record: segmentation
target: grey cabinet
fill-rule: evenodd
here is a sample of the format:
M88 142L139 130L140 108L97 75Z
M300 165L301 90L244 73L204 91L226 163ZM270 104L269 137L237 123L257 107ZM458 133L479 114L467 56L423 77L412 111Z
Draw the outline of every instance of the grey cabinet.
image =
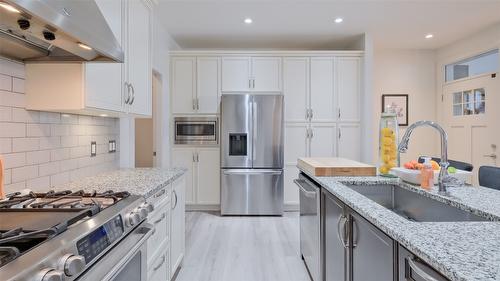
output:
M350 249L351 251L351 281L364 281L368 280L377 281L387 281L394 280L394 246L395 242L388 236L356 213L350 211L351 236L350 241L352 241Z
M424 262L400 245L398 250L399 256L399 281L448 281L450 280L444 277Z
M345 214L345 207L339 200L326 192L324 192L323 201L324 199L324 207L323 211L325 239L325 249L324 253L325 257L325 262L324 266L325 270L325 281L342 281L347 280L347 248L346 242L347 238L345 226L347 226L347 218Z

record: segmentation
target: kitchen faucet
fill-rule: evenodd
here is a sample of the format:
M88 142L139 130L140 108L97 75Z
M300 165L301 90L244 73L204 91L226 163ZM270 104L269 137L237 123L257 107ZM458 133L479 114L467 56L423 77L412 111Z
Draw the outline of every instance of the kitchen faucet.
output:
M445 178L448 174L447 169L449 165L448 161L447 148L447 144L448 138L447 134L443 128L438 124L432 121L418 121L409 126L406 131L398 147L398 151L402 153L406 153L408 146L409 140L412 133L415 128L423 126L429 126L435 129L440 133L441 139L441 157L439 165L441 167L438 180L438 185L439 187L438 194L443 195L448 195L447 187L445 182Z

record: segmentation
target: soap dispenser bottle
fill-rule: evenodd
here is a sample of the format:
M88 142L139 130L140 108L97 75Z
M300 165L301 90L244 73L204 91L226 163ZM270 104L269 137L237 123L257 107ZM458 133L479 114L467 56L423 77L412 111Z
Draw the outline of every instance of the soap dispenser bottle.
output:
M434 186L434 172L430 157L424 157L424 160L423 167L420 172L421 186L423 188L428 190L429 189Z

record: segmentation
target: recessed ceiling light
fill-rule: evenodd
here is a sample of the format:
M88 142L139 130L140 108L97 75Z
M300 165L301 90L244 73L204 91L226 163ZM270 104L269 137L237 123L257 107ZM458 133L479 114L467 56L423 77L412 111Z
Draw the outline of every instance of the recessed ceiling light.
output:
M87 45L82 43L78 43L78 46L84 49L88 50L92 50L92 48L91 47Z
M433 34L429 34L425 35L426 40L427 39L429 39L433 38Z
M333 21L336 23L342 23L343 22L343 18L337 18Z
M20 13L20 10L16 9L15 7L4 2L0 2L0 7L1 7L10 12L19 13Z
M245 18L244 21L245 24L250 24L254 21L250 18Z

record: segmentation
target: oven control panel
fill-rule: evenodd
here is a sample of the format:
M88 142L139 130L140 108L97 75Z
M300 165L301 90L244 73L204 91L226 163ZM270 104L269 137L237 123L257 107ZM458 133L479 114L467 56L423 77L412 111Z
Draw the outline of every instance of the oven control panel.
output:
M86 265L90 262L102 252L106 250L108 246L118 239L123 235L124 232L121 215L118 215L111 220L83 238L77 242L77 247L79 255L82 255L85 259Z

